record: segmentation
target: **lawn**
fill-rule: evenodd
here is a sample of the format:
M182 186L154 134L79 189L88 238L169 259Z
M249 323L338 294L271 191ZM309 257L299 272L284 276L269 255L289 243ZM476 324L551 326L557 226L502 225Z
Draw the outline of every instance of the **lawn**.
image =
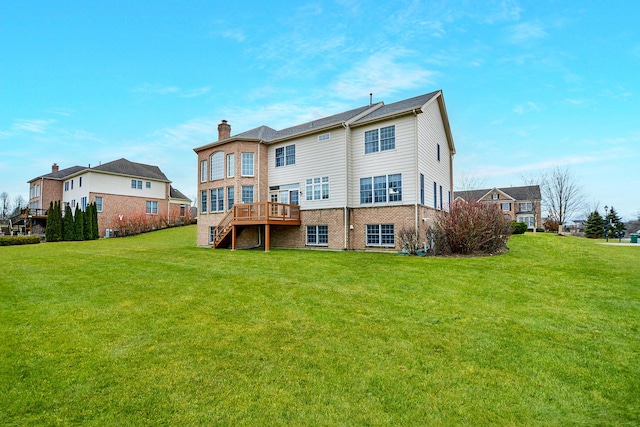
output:
M195 227L183 227L122 239L56 243L0 248L0 419L1 425L328 425L639 425L640 417L640 248L600 245L591 240L545 234L512 236L507 255L479 258L416 258L377 253L274 250L270 252L210 250L195 247Z

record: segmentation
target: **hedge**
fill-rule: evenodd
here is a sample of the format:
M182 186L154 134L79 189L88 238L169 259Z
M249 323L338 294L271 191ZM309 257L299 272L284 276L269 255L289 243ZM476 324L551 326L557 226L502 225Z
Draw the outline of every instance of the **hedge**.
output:
M20 245L31 244L36 244L41 242L40 236L0 236L0 246Z

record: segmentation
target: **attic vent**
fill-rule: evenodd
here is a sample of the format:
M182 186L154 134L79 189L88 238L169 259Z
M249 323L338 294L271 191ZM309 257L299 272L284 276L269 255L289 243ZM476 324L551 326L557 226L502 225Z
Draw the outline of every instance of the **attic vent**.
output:
M318 135L318 142L320 142L325 141L330 139L330 133L326 133L324 134Z

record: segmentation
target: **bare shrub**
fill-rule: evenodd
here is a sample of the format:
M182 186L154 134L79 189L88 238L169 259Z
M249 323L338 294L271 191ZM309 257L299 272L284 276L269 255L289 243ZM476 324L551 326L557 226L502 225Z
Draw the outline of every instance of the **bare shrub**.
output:
M501 252L507 249L506 244L512 232L511 222L504 217L497 205L472 201L456 200L450 206L449 212L439 211L435 218L435 246L434 250L437 255L450 254L465 254L482 253L491 254Z
M420 243L419 239L418 232L415 228L410 228L404 227L398 231L397 236L403 251L414 256L419 248Z

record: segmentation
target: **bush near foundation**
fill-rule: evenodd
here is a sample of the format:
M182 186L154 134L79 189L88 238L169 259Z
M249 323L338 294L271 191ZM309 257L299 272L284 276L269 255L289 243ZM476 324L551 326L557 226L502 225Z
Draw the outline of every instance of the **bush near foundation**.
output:
M479 254L493 254L503 252L507 250L506 244L512 232L512 226L510 220L505 219L502 212L496 205L481 203L473 201L456 200L451 204L448 212L440 210L435 218L435 246L434 250L436 255L460 254L464 255Z
M512 234L523 234L527 231L528 227L526 223L520 222L512 221Z

